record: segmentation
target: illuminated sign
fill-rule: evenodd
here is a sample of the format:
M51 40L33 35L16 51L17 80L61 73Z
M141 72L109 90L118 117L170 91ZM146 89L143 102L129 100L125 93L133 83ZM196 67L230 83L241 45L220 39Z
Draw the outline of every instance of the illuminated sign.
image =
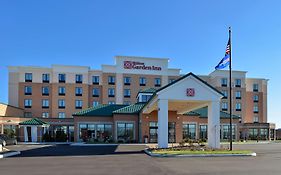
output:
M145 63L133 61L124 61L124 69L133 69L146 70L150 70L161 71L161 67L157 66L149 66L145 65Z
M187 88L186 93L187 96L193 96L191 97L195 96L195 89L193 88Z

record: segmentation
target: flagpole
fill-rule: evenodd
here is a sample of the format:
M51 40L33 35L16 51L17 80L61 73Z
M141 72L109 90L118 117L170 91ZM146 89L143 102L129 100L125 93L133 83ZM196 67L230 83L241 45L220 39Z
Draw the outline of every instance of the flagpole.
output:
M232 80L231 82L232 78L232 64L231 49L231 27L229 27L229 52L230 50L229 55L230 59L229 64L229 84L230 96L229 94L230 100L230 122L229 120L230 128L230 133L229 131L230 135L229 137L230 139L230 151L232 151L232 139L233 141L232 134Z

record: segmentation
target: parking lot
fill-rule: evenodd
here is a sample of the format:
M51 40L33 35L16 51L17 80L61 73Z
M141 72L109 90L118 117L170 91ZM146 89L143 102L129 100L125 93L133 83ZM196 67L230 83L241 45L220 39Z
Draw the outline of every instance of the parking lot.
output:
M281 144L273 143L271 144L252 144L234 145L234 148L252 150L258 153L258 157L226 157L186 158L152 158L143 153L144 145L138 145L103 146L80 146L58 145L23 145L9 146L10 149L18 150L22 152L20 156L8 158L0 160L0 172L5 175L12 174L61 174L110 174L185 174L201 175L210 174L251 174L255 175L276 174L280 175L281 169Z

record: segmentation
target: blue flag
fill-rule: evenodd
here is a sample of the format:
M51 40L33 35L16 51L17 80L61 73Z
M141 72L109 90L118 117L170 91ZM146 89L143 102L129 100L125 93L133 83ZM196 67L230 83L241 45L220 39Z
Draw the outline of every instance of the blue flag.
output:
M228 40L228 43L226 49L225 55L224 57L215 68L216 70L225 68L226 67L230 64L230 40Z

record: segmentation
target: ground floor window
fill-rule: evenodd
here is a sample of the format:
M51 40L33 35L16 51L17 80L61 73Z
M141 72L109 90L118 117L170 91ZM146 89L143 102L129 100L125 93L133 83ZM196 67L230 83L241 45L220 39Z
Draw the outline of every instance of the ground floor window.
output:
M175 143L176 141L176 134L175 123L173 122L169 122L168 125L168 139L169 143Z
M199 127L200 139L203 140L207 140L207 125L200 125Z
M196 139L196 124L183 124L183 139L194 139L192 140Z
M249 139L254 140L256 140L258 137L258 129L256 128L251 128L247 131L250 131L248 132L249 136Z
M158 140L158 122L149 122L149 142L152 143L156 143ZM168 125L168 142L171 143L175 143L176 141L176 134L175 123L173 122L169 122Z
M131 142L133 142L135 138L134 137L134 124L132 123L117 123L117 141L120 142L126 143Z
M113 140L113 133L112 124L79 124L79 139L80 139L84 141L101 142L112 142Z
M261 129L260 130L260 139L263 140L267 140L268 138L268 129L263 128Z
M225 140L229 140L230 130L230 125L221 125L221 136L220 134L221 139ZM236 129L234 125L232 125L232 139L235 140L236 136Z

